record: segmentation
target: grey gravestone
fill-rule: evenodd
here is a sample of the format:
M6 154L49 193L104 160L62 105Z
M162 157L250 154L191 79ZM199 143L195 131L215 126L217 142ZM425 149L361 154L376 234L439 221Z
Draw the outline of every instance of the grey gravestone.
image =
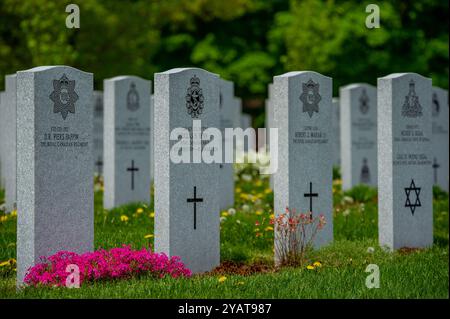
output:
M103 91L93 91L93 106L94 118L93 131L94 165L94 171L97 176L103 175L103 126L104 122L103 113Z
M157 127L154 122L154 95L150 95L150 127L151 125L150 134L150 177L151 183L153 182L154 178L154 169L155 165L154 160L154 128Z
M320 213L325 217L327 224L317 235L313 246L318 247L330 243L333 238L332 199L332 143L331 139L332 93L332 79L315 72L305 71L303 72L291 72L274 77L274 85L275 121L279 129L278 170L275 175L274 199L275 213L277 215L285 212L286 207L299 213L312 212L312 216L317 217ZM280 245L276 238L275 245Z
M5 85L4 106L3 115L5 119L4 120L4 149L5 154L3 159L4 161L5 189L5 196L6 210L9 211L16 209L16 140L16 74L5 76Z
M265 117L266 134L265 134L263 143L264 145L259 144L265 148L265 150L270 152L270 129L276 127L275 123L274 108L275 110L274 101L274 86L271 82L268 86L268 97L266 102ZM273 191L274 185L274 174L269 175L269 186Z
M219 183L219 163L174 163L169 156L171 147L181 142L169 140L170 132L176 128L187 128L192 136L193 120L201 120L202 127L220 129L219 102L220 85L218 76L201 69L193 68L183 69L179 68L155 74L155 121L159 126L155 133L155 250L173 256L180 256L185 265L195 273L209 271L220 264L220 230L219 207L220 200ZM199 149L199 145L192 145L188 142L183 150Z
M241 126L243 130L245 130L249 128L252 128L252 119L251 115L243 113L241 116ZM244 150L245 152L254 151L256 151L256 149L255 145L256 141L254 140L247 140L245 141Z
M339 99L337 98L333 98L332 101L333 108L332 117L333 142L333 164L336 168L341 166L341 154L340 133L341 135L340 128L340 112Z
M345 191L357 185L363 184L376 187L377 183L377 92L375 87L368 84L352 84L340 88L340 102L341 116L340 120L341 136L341 164L342 186Z
M234 86L233 82L219 79L220 86L219 105L220 123L222 131L222 136L223 146L222 150L223 154L222 158L225 159L225 143L231 143L233 142L225 139L224 128L233 128L234 126L235 105L233 100L234 98ZM232 163L225 163L225 161L219 165L220 169L220 204L219 208L222 210L234 206L234 188L235 184L234 177L234 169Z
M448 192L449 190L449 114L448 91L437 87L432 87L432 147L434 156L432 165L433 171L433 183Z
M433 242L432 181L432 161L433 157L431 145L431 80L415 73L397 73L378 79L378 173L379 241L380 245L395 249L403 247L424 247L431 246Z
M4 151L4 143L6 140L5 136L4 138L5 132L4 127L6 126L5 122L4 111L4 106L5 92L3 91L1 92L0 93L0 189L4 189L5 185L4 170L3 165L4 165L3 161Z
M39 261L39 256L47 256L63 250L81 253L93 250L93 212L92 143L93 121L92 103L93 75L67 66L45 66L17 72L17 207L18 211L17 238L17 286L21 285L27 269Z
M151 82L135 76L119 76L104 81L104 208L107 209L133 202L150 202L150 118L150 98Z

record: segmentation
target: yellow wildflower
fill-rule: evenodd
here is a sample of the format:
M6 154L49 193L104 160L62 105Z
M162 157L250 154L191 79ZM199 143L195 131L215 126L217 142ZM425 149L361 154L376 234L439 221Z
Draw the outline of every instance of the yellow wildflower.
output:
M120 220L123 222L127 222L129 219L129 217L125 215L121 215Z
M229 213L225 211L224 210L221 214L222 217L228 217L229 215Z
M156 213L152 212L149 214L150 218L154 218L155 214Z
M10 212L11 216L17 216L17 210L13 210L12 212L11 210L11 214Z
M222 276L218 279L219 283L223 283L227 278L228 277Z
M155 236L152 234L148 234L143 237L146 239L152 238Z
M244 282L242 281L240 281L236 284L239 285L244 285Z
M9 261L10 260L6 261L0 263L0 267L10 266L8 265L10 265Z
M272 193L272 190L270 188L266 188L264 192L266 193L264 194L268 194Z
M265 228L265 231L273 231L274 230L273 227L269 226Z
M322 264L318 261L317 261L313 263L313 266L316 267L322 267Z
M254 213L257 215L261 215L264 213L262 211L258 210Z
M306 268L309 270L313 270L316 268L314 266L310 265L309 264Z
M270 219L274 219L274 214L270 214L269 218L270 216Z
M140 207L140 209L139 207L136 211L137 214L142 214L144 211L144 209Z

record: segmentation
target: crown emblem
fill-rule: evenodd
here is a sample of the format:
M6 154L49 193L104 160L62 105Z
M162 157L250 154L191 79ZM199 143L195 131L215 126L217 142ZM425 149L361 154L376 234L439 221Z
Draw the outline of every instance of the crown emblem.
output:
M415 83L412 79L409 84L409 91L408 95L405 96L405 100L403 105L402 108L402 114L404 117L408 117L413 118L420 117L423 115L422 110L422 108L419 102L419 98L416 94L415 89Z
M190 80L190 86L187 90L186 97L185 96L186 102L186 107L189 115L193 118L198 118L200 114L202 114L204 106L204 98L202 90L200 86L200 79L194 75Z

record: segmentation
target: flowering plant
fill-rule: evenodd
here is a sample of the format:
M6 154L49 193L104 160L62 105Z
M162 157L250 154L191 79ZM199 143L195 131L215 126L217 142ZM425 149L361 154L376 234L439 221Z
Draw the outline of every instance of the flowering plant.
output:
M322 214L315 217L314 218L311 212L298 214L293 210L286 209L285 213L275 216L270 223L274 225L275 237L275 249L276 263L279 265L303 265L307 253L311 248L318 231L322 229L326 223L325 218Z
M30 286L36 286L40 285L49 286L62 286L66 285L66 279L71 273L67 271L67 266L76 265L79 270L79 278L80 284L100 280L128 278L142 274L150 275L156 278L162 278L167 275L176 278L181 276L186 277L191 277L191 271L184 266L179 257L175 256L170 258L164 254L153 253L150 249L132 250L130 246L123 245L123 247L115 248L108 250L101 249L96 251L79 254L73 252L61 251L49 257L41 257L41 263L39 263L29 269L24 279L24 283Z

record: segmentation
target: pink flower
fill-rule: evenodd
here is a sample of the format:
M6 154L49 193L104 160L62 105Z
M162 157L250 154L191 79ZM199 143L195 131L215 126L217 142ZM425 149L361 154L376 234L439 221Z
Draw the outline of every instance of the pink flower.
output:
M162 278L166 276L170 276L174 278L191 276L191 271L185 267L178 256L169 257L164 254L153 253L150 249L132 250L130 246L125 246L108 250L100 249L96 251L85 253L80 255L72 252L62 251L48 257L41 257L41 262L29 269L23 281L28 285L33 286L43 285L48 286L64 286L66 282L67 276L71 274L66 271L67 266L71 264L77 265L80 271L80 283L109 279L126 278L142 274L150 275L156 278Z

